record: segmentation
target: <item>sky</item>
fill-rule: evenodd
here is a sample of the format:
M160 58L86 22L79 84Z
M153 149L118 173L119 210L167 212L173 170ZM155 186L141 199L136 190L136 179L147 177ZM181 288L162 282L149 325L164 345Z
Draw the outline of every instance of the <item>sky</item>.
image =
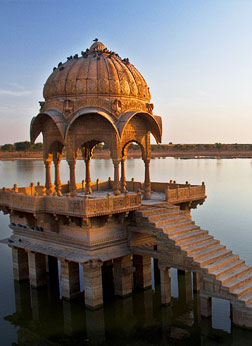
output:
M30 119L38 114L44 84L58 62L65 61L67 56L79 53L89 47L96 36L109 49L116 52L122 57L128 57L130 61L141 73L149 85L154 105L154 113L163 117L163 143L252 143L252 0L127 0L123 1L113 0L66 0L0 0L0 64L1 68L0 81L0 145L20 141L29 140Z

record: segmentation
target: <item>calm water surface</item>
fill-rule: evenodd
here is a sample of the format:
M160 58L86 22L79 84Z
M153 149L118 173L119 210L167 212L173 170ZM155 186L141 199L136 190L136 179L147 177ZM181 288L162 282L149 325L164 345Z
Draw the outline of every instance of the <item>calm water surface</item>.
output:
M117 299L106 296L104 308L93 312L84 309L82 300L71 303L60 300L57 285L50 281L47 288L39 290L30 290L28 283L17 284L13 282L11 251L6 245L0 244L0 272L1 276L0 293L0 346L15 345L155 345L245 345L252 345L252 332L231 326L229 303L218 299L213 299L213 315L211 320L199 318L198 295L188 296L185 282L188 278L177 274L177 270L172 270L172 303L170 307L161 307L159 287L157 284L154 290L150 290L135 292L132 297L125 299ZM252 159L228 159L214 160L210 159L188 160L167 158L151 160L151 181L167 182L171 179L182 183L187 180L192 184L206 183L208 197L203 205L192 211L192 217L196 223L216 237L252 266ZM26 186L32 182L44 182L44 169L42 161L1 161L0 166L0 186L8 187L16 183L20 186ZM92 180L99 179L104 180L113 175L113 168L110 160L92 160L91 165ZM126 169L127 179L144 180L144 166L141 160L127 160ZM11 233L8 227L10 217L0 214L0 238L8 237ZM61 181L66 182L68 178L68 166L64 160L61 165ZM84 163L77 161L77 181L84 179ZM176 339L184 335L188 338L183 341Z

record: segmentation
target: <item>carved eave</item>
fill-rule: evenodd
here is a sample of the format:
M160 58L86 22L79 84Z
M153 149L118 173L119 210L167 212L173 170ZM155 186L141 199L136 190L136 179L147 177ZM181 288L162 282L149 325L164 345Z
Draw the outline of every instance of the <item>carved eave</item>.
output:
M59 133L62 139L62 143L64 143L65 123L65 118L63 114L56 110L50 110L38 114L37 116L32 119L30 126L30 138L32 143L34 143L36 139L42 131L45 123L48 119L48 118L52 120L57 127L59 131Z
M123 134L126 127L133 117L140 115L144 115L145 118L149 125L149 130L153 135L157 143L161 143L162 139L162 118L159 116L154 116L146 112L132 111L128 112L121 115L119 120L117 124L117 127L119 131L120 135L120 137L123 137Z

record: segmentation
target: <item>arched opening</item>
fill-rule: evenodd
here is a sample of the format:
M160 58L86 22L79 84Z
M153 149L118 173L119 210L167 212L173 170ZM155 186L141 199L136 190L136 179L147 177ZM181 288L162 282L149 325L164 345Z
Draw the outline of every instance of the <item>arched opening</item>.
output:
M121 162L121 177L120 181L121 189L122 192L126 192L127 190L132 191L137 191L142 189L142 186L140 182L135 183L134 178L135 177L131 177L131 181L127 180L126 171L126 161L128 157L128 152L133 153L133 158L134 156L134 152L141 151L141 156L144 157L145 148L142 144L134 140L130 140L122 147Z
M93 151L96 145L103 143L105 143L110 151L114 166L114 177L113 188L115 195L120 193L119 186L119 173L118 169L120 150L119 152L120 145L118 132L115 126L109 116L103 112L96 110L91 110L90 109L79 113L73 118L68 127L66 133L66 155L68 163L70 167L70 193L76 193L75 174L74 169L77 156L81 153L85 162L86 169L85 180L85 190L86 194L92 193L91 182L90 162L93 155Z
M59 195L61 195L61 190L60 173L59 168L62 156L62 152L64 145L64 126L62 120L63 115L57 111L54 110L43 113L40 113L37 117L32 120L31 124L30 133L31 141L33 144L41 132L43 136L44 151L45 177L45 182L46 194L51 194L54 192L52 187L51 174L51 164L53 160L55 167L55 192Z

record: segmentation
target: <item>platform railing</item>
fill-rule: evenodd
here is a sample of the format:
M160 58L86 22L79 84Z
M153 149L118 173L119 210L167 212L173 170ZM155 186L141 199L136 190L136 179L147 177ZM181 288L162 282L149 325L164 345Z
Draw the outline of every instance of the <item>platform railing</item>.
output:
M124 193L117 196L109 193L105 197L90 198L86 195L82 196L71 197L70 194L61 196L53 195L49 196L49 195L42 196L35 193L32 196L21 192L17 192L11 189L0 189L0 208L7 212L14 210L33 213L39 213L44 212L52 214L58 214L81 217L90 217L125 212L140 208L141 204L141 192L129 193Z

